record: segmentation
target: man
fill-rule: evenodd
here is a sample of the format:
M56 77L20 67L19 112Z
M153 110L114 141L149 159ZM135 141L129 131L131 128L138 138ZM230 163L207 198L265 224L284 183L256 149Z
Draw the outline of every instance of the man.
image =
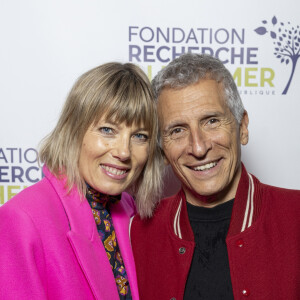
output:
M141 219L138 215L133 219L131 227L131 238L136 266L141 300L188 299L246 299L300 299L300 191L287 190L262 184L259 180L249 173L241 162L241 145L248 144L248 116L244 108L232 76L219 60L206 55L185 54L172 62L157 74L153 81L153 85L157 103L161 135L160 140L165 158L182 184L182 189L175 195L161 201L151 219Z

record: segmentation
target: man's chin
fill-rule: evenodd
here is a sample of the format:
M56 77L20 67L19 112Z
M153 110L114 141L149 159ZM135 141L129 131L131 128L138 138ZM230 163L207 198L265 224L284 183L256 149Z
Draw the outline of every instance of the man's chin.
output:
M206 204L217 204L217 202L219 202L218 192L214 191L210 191L199 193L197 191L189 189L184 188L184 189L186 196L186 200L191 204L199 206L202 206Z

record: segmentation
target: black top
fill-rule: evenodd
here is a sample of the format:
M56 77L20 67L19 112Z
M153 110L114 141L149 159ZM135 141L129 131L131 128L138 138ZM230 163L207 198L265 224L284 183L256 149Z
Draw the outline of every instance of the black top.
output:
M226 243L225 241L229 227L233 204L234 199L211 208L198 207L187 203L188 214L191 226L194 233L196 246L195 247L193 258L186 285L184 297L185 300L216 300L220 299L225 300L234 299L233 296Z

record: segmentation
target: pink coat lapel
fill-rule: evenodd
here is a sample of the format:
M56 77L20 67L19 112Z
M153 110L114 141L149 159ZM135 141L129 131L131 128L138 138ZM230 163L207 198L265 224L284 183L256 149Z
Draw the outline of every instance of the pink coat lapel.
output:
M81 200L76 188L73 188L71 192L67 195L63 181L58 181L49 171L44 169L44 172L54 186L60 198L69 221L70 231L66 234L69 240L78 261L96 299L107 300L105 299L119 300L116 284L112 274L111 268L103 245L99 237L94 219L89 204L85 199Z
M122 194L122 199L121 203L116 204L111 207L111 213L116 234L118 243L120 248L122 257L124 261L125 267L128 277L133 298L134 299L139 300L135 266L133 255L129 238L129 223L131 215L129 217L126 213L126 206L131 206L132 200L131 196L125 193ZM132 207L127 210L129 211L136 212Z

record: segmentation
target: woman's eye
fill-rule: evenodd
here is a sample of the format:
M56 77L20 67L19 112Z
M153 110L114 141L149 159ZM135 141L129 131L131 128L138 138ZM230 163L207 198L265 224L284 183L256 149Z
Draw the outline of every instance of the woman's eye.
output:
M101 133L108 135L113 134L113 129L109 127L102 127L99 129Z
M142 133L138 133L132 136L134 137L134 138L140 141L144 141L143 142L148 140L148 135Z

